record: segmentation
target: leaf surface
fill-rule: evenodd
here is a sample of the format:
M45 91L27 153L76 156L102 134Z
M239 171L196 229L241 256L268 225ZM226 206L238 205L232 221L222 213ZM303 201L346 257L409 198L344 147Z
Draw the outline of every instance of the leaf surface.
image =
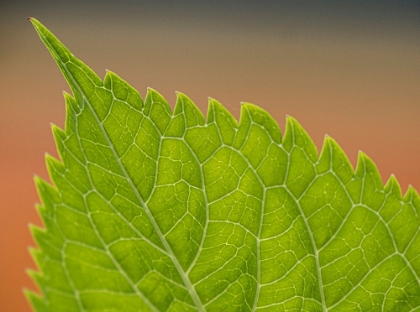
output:
M30 20L71 87L73 95L65 94L67 117L64 131L53 125L53 132L61 160L47 156L47 164L53 186L38 177L36 183L42 202L38 209L46 228L31 228L38 247L31 252L40 270L31 274L42 293L26 292L35 311L389 311L420 311L420 197L411 186L404 197L394 176L384 186L375 164L360 152L355 172L345 154L332 138L327 137L319 156L313 141L295 119L288 116L284 136L270 114L251 104L243 104L239 123L217 100L210 99L206 118L186 95L179 93L174 112L160 94L150 88L143 102L138 92L110 70L103 80L77 58L49 31L35 19Z

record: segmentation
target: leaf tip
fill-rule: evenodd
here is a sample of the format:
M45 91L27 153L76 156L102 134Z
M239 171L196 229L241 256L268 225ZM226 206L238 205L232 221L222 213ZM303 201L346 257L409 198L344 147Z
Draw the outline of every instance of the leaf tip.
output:
M26 298L33 308L38 311L46 311L46 308L43 301L43 297L40 295L30 290L26 290L25 293L24 292Z
M148 87L147 86L147 90L146 97L149 96L158 94L160 95L154 88Z
M290 122L297 122L296 118L295 118L288 114L286 114L286 120Z
M252 103L244 101L240 101L241 111L242 114L242 111L247 112L253 112L260 111L266 112L262 108Z
M369 156L364 152L362 150L358 150L357 156L358 162L359 163L363 162L368 161L370 160Z
M38 295L34 293L34 291L29 289L25 287L21 288L21 290L27 299L31 299L32 296L36 296ZM25 273L29 275L29 272L25 270Z
M325 134L324 137L324 145L322 149L323 151L325 145L325 148L337 148L343 153L344 153L341 148L338 144L332 137L327 134Z
M405 198L412 200L414 199L412 198L419 198L419 194L417 190L410 184L408 184L407 190L405 196Z
M184 93L179 91L175 91L176 97L177 98L176 101L177 105L179 101L187 100L191 101L189 97Z
M358 162L370 163L374 164L373 160L364 152L362 150L358 150Z
M289 115L286 115L285 132L285 138L286 136L286 132L289 131L289 132L294 128L296 127L301 128L301 126L297 120L297 119Z
M242 110L254 113L258 112L261 113L265 114L266 112L265 110L258 106L252 103L248 102L240 102L241 108L241 112Z
M32 24L37 31L39 31L37 30L41 27L39 26L43 26L38 20L32 17L27 17L27 20L32 23Z
M32 290L26 287L21 287L21 291L29 302L32 303L33 298L31 297L36 296L38 296L40 300L42 300L39 294L35 293L34 290ZM26 269L25 272L28 276L32 276L28 273L30 273L30 270L28 269Z
M221 105L220 102L213 98L209 96L208 99L208 117L208 121L213 120L212 116L213 116L211 112L215 112L216 109L217 111L218 106ZM210 120L209 118L210 116Z
M221 103L214 98L210 97L208 97L208 101L209 105L221 105Z
M399 199L402 199L403 198L403 194L401 186L399 182L394 174L391 174L388 180L385 184L384 189L388 191L392 191Z
M32 291L26 287L22 287L21 290L21 292L25 294L26 296L27 294L28 293ZM28 269L26 269L25 272L26 273L28 274Z
M391 174L385 184L385 188L390 188L394 187L397 183L398 184L397 180L394 174Z
M179 91L175 91L175 93L178 99L179 98L186 98L190 99L189 98L185 93Z

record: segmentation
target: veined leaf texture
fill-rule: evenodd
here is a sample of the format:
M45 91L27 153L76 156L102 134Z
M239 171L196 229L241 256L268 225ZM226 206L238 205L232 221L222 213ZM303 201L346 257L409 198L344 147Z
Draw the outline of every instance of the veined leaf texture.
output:
M40 270L30 272L42 294L27 291L27 295L34 311L420 311L420 197L411 186L403 197L397 180L392 176L384 187L374 162L360 152L356 171L334 139L327 137L319 155L312 140L295 119L288 116L284 136L269 113L251 104L242 104L239 123L217 100L210 99L206 118L186 95L179 93L174 112L160 94L150 88L143 102L138 92L118 76L108 71L103 80L70 52L51 32L35 19L30 20L70 85L73 95L65 94L67 117L64 131L53 125L53 132L61 160L47 156L47 164L53 186L37 177L36 182L42 202L38 209L46 228L31 228L38 247L31 252Z

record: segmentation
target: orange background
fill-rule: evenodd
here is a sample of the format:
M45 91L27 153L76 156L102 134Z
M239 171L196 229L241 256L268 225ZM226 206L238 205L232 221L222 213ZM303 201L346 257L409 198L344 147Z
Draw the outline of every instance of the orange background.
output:
M267 110L284 129L285 115L289 114L300 121L320 149L326 132L339 143L355 166L359 149L375 160L385 183L393 172L405 192L409 183L420 191L420 124L420 8L416 1L401 1L392 6L383 6L380 1L367 1L364 5L352 6L340 1L314 6L284 2L262 6L256 1L212 1L207 4L195 1L179 1L176 5L168 1L128 1L122 6L110 1L75 1L44 3L16 1L0 6L0 193L1 197L0 238L0 311L30 311L22 292L23 288L36 288L24 272L28 268L35 268L26 248L34 245L28 229L28 223L42 225L33 205L39 201L33 182L34 173L48 179L44 162L44 152L57 156L50 129L50 122L63 127L65 112L61 90L69 90L57 67L25 17L32 16L38 19L52 31L81 59L103 77L106 67L123 77L144 95L148 85L162 93L173 107L176 91L185 92L205 113L208 96L218 99L238 118L241 101L252 102Z

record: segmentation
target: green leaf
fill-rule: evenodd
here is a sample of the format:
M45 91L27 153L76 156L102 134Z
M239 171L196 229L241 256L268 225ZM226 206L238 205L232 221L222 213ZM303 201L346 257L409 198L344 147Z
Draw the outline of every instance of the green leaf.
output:
M65 130L52 126L61 161L48 156L46 160L53 186L38 177L36 183L43 204L37 208L46 228L31 227L37 246L32 252L40 271L30 273L40 288L42 294L26 293L36 311L352 311L420 311L420 197L411 186L404 197L394 176L384 186L375 164L361 152L355 172L337 142L327 136L320 156L311 139L295 119L288 117L284 136L270 115L253 104L243 104L239 124L219 102L210 98L206 119L187 96L179 92L174 112L159 93L149 88L144 102L136 90L115 74L108 71L103 81L72 53L37 20L30 20L70 85L73 95L65 94L67 116Z

